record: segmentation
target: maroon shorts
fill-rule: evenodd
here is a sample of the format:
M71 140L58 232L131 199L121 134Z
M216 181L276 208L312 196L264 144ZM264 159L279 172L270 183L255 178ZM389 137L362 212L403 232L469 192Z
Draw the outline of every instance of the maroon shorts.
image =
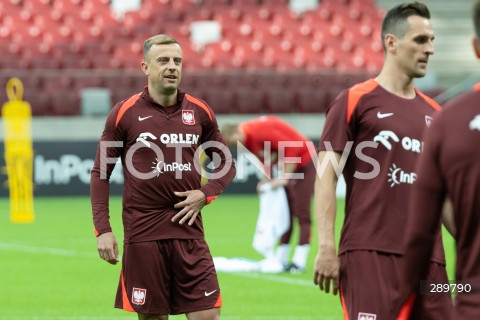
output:
M402 271L403 258L399 255L366 250L359 250L346 252L340 256L340 289L342 306L344 311L345 319L354 320L360 319L373 320L396 319L392 306L399 297L399 278ZM421 318L415 316L415 319L449 319L447 315L451 315L453 310L452 298L449 294L431 296L426 295L417 300L413 309L415 314L421 314ZM445 266L435 263L431 263L427 281L448 281Z
M221 307L221 295L213 260L208 247L204 239L168 239L154 241L125 244L122 261L122 269L114 307L128 311L147 314L156 314L161 315L187 313Z

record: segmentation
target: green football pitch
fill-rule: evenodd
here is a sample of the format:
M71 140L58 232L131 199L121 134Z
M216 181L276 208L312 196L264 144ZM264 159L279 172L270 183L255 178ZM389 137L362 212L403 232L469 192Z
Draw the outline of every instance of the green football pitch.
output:
M0 199L0 319L11 320L97 320L136 319L135 314L112 308L121 265L112 266L98 258L91 216L90 203L88 197L50 198L35 198L36 221L31 224L11 224L9 217L8 199ZM283 319L287 320L326 319L342 319L342 313L338 296L322 293L312 282L313 266L316 250L316 231L312 232L312 243L307 272L301 275L246 273L218 273L223 298L222 319L227 320L245 319L254 320ZM258 200L256 196L224 196L220 197L203 211L206 238L213 256L240 257L258 260L262 258L251 246L258 213ZM111 221L118 241L122 242L121 211L121 198L111 198ZM452 238L445 234L444 241L447 254L449 276L453 279L453 264L454 244ZM343 214L337 215L337 233L338 237ZM184 316L175 316L170 319L184 319ZM339 212L343 211L343 201L339 205Z

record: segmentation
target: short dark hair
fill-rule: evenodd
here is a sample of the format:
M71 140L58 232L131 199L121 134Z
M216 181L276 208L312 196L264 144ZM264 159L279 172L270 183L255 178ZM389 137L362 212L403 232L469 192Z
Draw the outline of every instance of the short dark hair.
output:
M475 32L477 38L480 39L480 0L477 0L474 5L473 10L473 17Z
M382 30L381 34L382 38L382 43L384 50L386 49L384 41L386 34L393 34L398 37L403 37L406 32L405 24L408 17L413 16L419 16L430 20L430 12L428 8L425 4L418 2L414 2L412 3L404 3L396 6L388 11L383 20L382 25Z
M147 56L149 51L153 45L159 45L174 44L178 44L177 40L167 35L163 34L160 34L153 36L148 39L144 42L144 50L143 48L144 59L145 61L149 60Z

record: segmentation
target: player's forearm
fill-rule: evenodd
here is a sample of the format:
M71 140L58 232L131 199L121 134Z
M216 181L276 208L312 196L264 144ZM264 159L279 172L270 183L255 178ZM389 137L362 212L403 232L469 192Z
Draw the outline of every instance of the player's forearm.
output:
M96 236L108 232L112 231L109 220L109 181L106 179L101 179L100 176L99 171L94 168L91 174L90 190L90 194L92 209L93 219L95 230Z
M315 215L317 227L319 247L330 250L335 250L335 229L336 207L336 198L335 191L336 183L332 186L326 186L317 178L315 185Z
M335 225L336 207L335 203L330 205L325 203L324 204L316 206L315 211L318 235L318 243L320 247L327 249L335 249L335 232L334 227ZM317 199L316 202L322 200Z
M319 247L319 249L335 250L335 222L337 205L336 204L336 189L338 178L333 165L329 164L322 170L321 164L324 163L325 158L335 157L338 163L341 156L340 154L335 152L334 153L323 151L319 152L317 167L317 175L315 185L315 216L317 224Z

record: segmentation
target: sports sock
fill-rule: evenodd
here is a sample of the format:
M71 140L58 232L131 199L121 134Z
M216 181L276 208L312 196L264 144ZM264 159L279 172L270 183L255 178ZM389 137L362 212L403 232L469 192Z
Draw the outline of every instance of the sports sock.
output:
M310 245L308 244L304 244L306 245L300 245L296 246L294 254L292 261L296 266L300 268L305 269L309 251Z
M281 244L277 247L276 252L276 257L278 261L284 265L285 265L289 263L290 249L290 245L288 244Z

